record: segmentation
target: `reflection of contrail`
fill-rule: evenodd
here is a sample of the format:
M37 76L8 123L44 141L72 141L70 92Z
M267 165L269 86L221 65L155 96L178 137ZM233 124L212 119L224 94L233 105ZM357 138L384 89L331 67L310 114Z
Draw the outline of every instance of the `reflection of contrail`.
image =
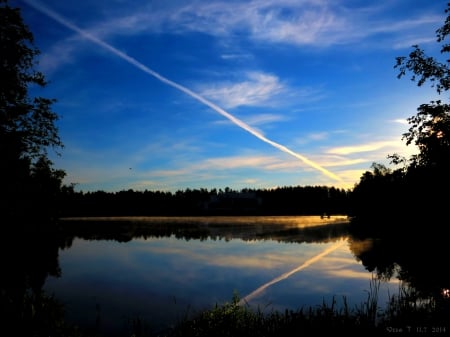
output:
M146 73L171 86L185 93L195 99L208 106L241 128L247 131L256 137L274 147L299 159L306 164L320 171L327 176L338 181L342 181L341 178L306 157L291 150L285 146L275 142L267 138L259 132L241 120L237 118L210 101L181 85L168 79L144 65L138 61L100 39L81 29L64 18L55 12L45 7L37 1L24 0L27 4L55 20L56 21L87 39L104 48Z
M337 243L328 248L319 254L313 257L306 261L301 265L283 274L264 284L249 294L244 297L240 300L240 304L243 304L251 300L257 296L270 286L283 280L289 277L295 273L305 268L318 261L328 254L340 247L345 243L345 240Z

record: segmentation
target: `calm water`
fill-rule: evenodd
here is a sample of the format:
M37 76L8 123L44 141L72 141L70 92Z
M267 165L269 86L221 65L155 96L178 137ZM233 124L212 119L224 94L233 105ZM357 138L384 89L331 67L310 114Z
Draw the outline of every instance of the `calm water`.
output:
M62 274L60 278L48 277L44 289L65 303L69 319L84 327L96 327L105 333L111 334L126 331L137 317L145 321L151 331L158 331L202 310L232 299L235 292L244 300L246 305L263 309L268 312L272 310L296 309L330 303L334 295L339 305L346 298L351 307L362 304L367 298L373 275L354 257L346 231L346 226L340 224L345 217L333 217L327 220L316 217L254 217L216 218L133 218L135 232L122 234L120 242L110 238L75 237L70 247L59 251L59 262ZM380 306L388 300L389 294L398 293L398 281L380 284ZM112 219L103 219L105 227Z

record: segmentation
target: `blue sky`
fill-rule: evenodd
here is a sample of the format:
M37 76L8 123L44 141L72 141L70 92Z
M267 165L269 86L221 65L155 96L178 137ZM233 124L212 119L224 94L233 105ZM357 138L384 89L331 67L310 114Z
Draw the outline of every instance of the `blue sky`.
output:
M173 191L189 188L272 188L282 186L325 185L351 189L373 162L388 164L387 154L398 153L407 157L417 149L406 145L400 136L409 129L405 119L415 114L419 105L437 97L430 87L417 87L408 76L398 80L395 57L408 55L412 45L418 44L430 54L439 52L434 31L444 23L446 1L412 0L348 1L326 0L183 1L69 0L10 0L10 5L20 7L24 20L34 35L36 47L40 50L37 69L43 72L49 83L44 89L32 89L33 94L56 99L53 109L60 117L58 124L60 136L65 146L59 157L51 155L56 167L66 170L65 183L75 183L77 190L89 191L150 190Z

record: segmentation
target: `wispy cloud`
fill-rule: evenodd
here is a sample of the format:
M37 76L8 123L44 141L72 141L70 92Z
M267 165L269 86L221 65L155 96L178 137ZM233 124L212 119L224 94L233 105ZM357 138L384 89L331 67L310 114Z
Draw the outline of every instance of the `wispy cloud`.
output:
M210 85L206 88L200 91L201 95L210 99L227 108L233 108L241 106L262 106L267 104L272 99L286 90L285 86L277 76L260 72L250 72L246 74L246 80L235 83L221 83Z
M407 119L398 118L398 119L391 120L391 122L398 123L398 124L407 125L409 124L407 120Z
M85 24L83 30L103 40L109 40L122 36L129 36L139 34L156 34L165 33L186 34L192 32L198 32L223 39L224 38L239 39L241 43L252 41L263 44L280 43L296 46L316 46L321 48L338 44L356 43L366 38L382 33L393 34L391 46L397 48L419 41L423 41L428 34L420 35L424 27L437 25L442 21L442 17L424 14L407 20L399 20L395 18L379 20L376 15L383 10L375 5L358 10L346 8L344 4L340 4L334 1L326 1L304 0L300 1L286 0L254 0L247 2L230 1L184 2L173 2L158 6L150 4L145 5L129 6L120 10L110 11L109 16L99 16L98 22ZM42 55L42 65L47 72L61 64L68 64L81 48L82 39L78 36L72 36L54 46L51 51ZM252 57L247 53L220 52L220 57L227 59L239 59ZM396 41L395 32L416 31L409 41ZM379 47L378 42L373 45Z
M279 161L280 159L274 156L233 156L235 157L212 158L204 160L203 162L194 166L197 169L209 170L210 169L218 169L225 170L235 168L249 167L258 168L263 168L269 165Z
M194 31L216 36L224 37L244 36L248 39L264 43L281 43L293 45L307 45L323 47L336 44L353 43L370 36L382 33L392 33L416 30L431 24L436 24L442 21L441 17L428 15L425 13L421 16L406 20L391 19L390 21L377 19L378 14L389 9L384 8L377 5L367 6L358 10L348 8L343 4L332 1L325 1L305 0L301 1L283 0L255 0L248 2L237 2L213 1L206 3L190 3L171 10L170 16L163 14L159 22L165 29L174 30L180 33L188 31Z
M317 160L323 165L327 167L333 167L337 166L348 167L352 165L357 165L363 163L369 164L365 169L369 169L370 164L375 161L378 162L387 162L387 156L396 153L406 157L410 156L419 150L413 146L408 146L400 139L396 138L363 143L356 145L354 145L330 148L324 151L324 154L322 158L314 158Z
M261 125L270 124L276 122L280 122L288 120L288 117L280 114L266 113L260 113L262 114L258 114L247 116L244 118L247 123L251 125Z
M144 174L148 177L169 177L177 175L184 175L189 174L191 175L202 172L214 172L225 171L233 169L238 169L249 168L261 170L273 170L275 165L281 165L284 163L282 158L275 156L253 155L237 155L235 156L227 156L203 159L193 163L192 162L186 163L177 163L173 169L157 170L150 170Z
M171 14L168 26L179 31L194 31L216 36L227 37L244 36L248 39L262 43L281 43L297 45L313 45L322 46L344 41L348 39L348 34L353 31L351 23L336 6L332 6L333 2L308 0L299 1L285 0L256 0L248 2L236 2L214 1L206 3L192 3L179 8Z
M355 154L353 153L368 152L375 151L388 146L392 146L393 144L397 144L397 142L384 141L381 141L377 142L363 144L350 146L340 147L333 148L328 150L327 152L331 154L344 155Z
M247 53L225 53L220 56L220 57L225 60L244 60L253 58L253 56L251 54Z
M410 37L406 39L403 38L403 39L393 44L393 48L396 49L410 48L414 45L422 45L426 44L435 43L437 39L433 38L428 38L413 36Z

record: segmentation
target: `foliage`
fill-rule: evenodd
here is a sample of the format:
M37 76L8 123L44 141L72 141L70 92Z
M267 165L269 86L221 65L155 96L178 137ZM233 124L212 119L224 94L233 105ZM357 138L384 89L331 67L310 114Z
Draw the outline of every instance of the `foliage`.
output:
M413 143L419 148L419 154L411 157L411 168L436 166L450 168L450 104L444 104L439 100L433 101L429 104L423 104L419 107L416 115L409 118L408 121L411 125L408 132L403 135L408 145Z
M409 118L408 121L411 126L408 131L403 136L407 145L414 143L419 148L419 154L411 158L411 168L419 167L442 166L449 167L450 159L450 105L443 103L440 99L429 103L420 105L417 114ZM417 83L418 86L422 86L427 82L431 82L431 87L435 88L438 94L448 91L450 88L450 59L446 58L444 62L440 61L438 57L428 56L418 45L414 45L413 49L408 58L404 57L397 57L395 67L399 69L398 78L404 77L408 71L412 73L411 80ZM436 42L442 45L440 51L442 56L450 52L450 44L444 42L450 33L450 2L445 11L448 15L444 23L440 28L436 30Z
M32 86L44 88L47 84L43 74L35 69L36 65L36 58L40 52L34 45L33 35L22 19L20 9L10 7L6 0L0 0L0 157L0 177L2 186L1 195L3 201L1 208L2 214L10 219L16 218L22 218L26 215L36 214L48 217L49 211L35 206L45 207L56 201L52 199L45 199L59 190L62 179L65 175L64 171L52 169L52 162L47 158L47 151L50 146L56 150L63 147L56 124L59 116L50 109L55 100L42 97L32 97L29 92Z
M380 281L377 277L373 277L368 291L367 300L358 306L350 308L344 296L342 306L338 305L334 296L329 304L324 300L322 304L312 307L295 310L275 311L265 312L259 308L255 310L242 303L236 293L233 297L232 301L202 312L191 318L187 318L172 329L163 334L167 337L196 336L241 336L245 337L254 336L306 336L344 333L348 335L369 336L388 336L394 333L416 333L416 327L424 328L441 327L439 333L445 333L448 307L437 306L433 298L419 303L414 291L401 283L398 294L391 295L384 309L378 304Z
M359 183L355 185L353 197L353 215L365 222L373 222L380 223L380 219L388 217L397 223L400 218L406 219L403 223L405 228L397 228L398 232L405 231L408 221L421 219L430 221L433 225L430 229L437 226L446 216L446 200L441 192L450 190L450 177L448 173L450 169L450 105L439 99L419 106L416 114L408 118L410 128L401 136L407 145L416 145L419 152L407 159L397 154L390 155L391 163L396 165L403 164L403 166L393 171L374 163L373 171L364 173ZM439 95L450 90L450 59L441 62L439 56L429 56L417 45L413 45L413 50L407 57L403 56L396 58L395 68L399 69L398 79L412 72L411 80L422 86L428 81ZM441 44L441 56L450 52L450 44L444 42L450 33L450 2L445 11L448 15L442 27L436 30L437 43ZM384 221L386 225L390 222Z

